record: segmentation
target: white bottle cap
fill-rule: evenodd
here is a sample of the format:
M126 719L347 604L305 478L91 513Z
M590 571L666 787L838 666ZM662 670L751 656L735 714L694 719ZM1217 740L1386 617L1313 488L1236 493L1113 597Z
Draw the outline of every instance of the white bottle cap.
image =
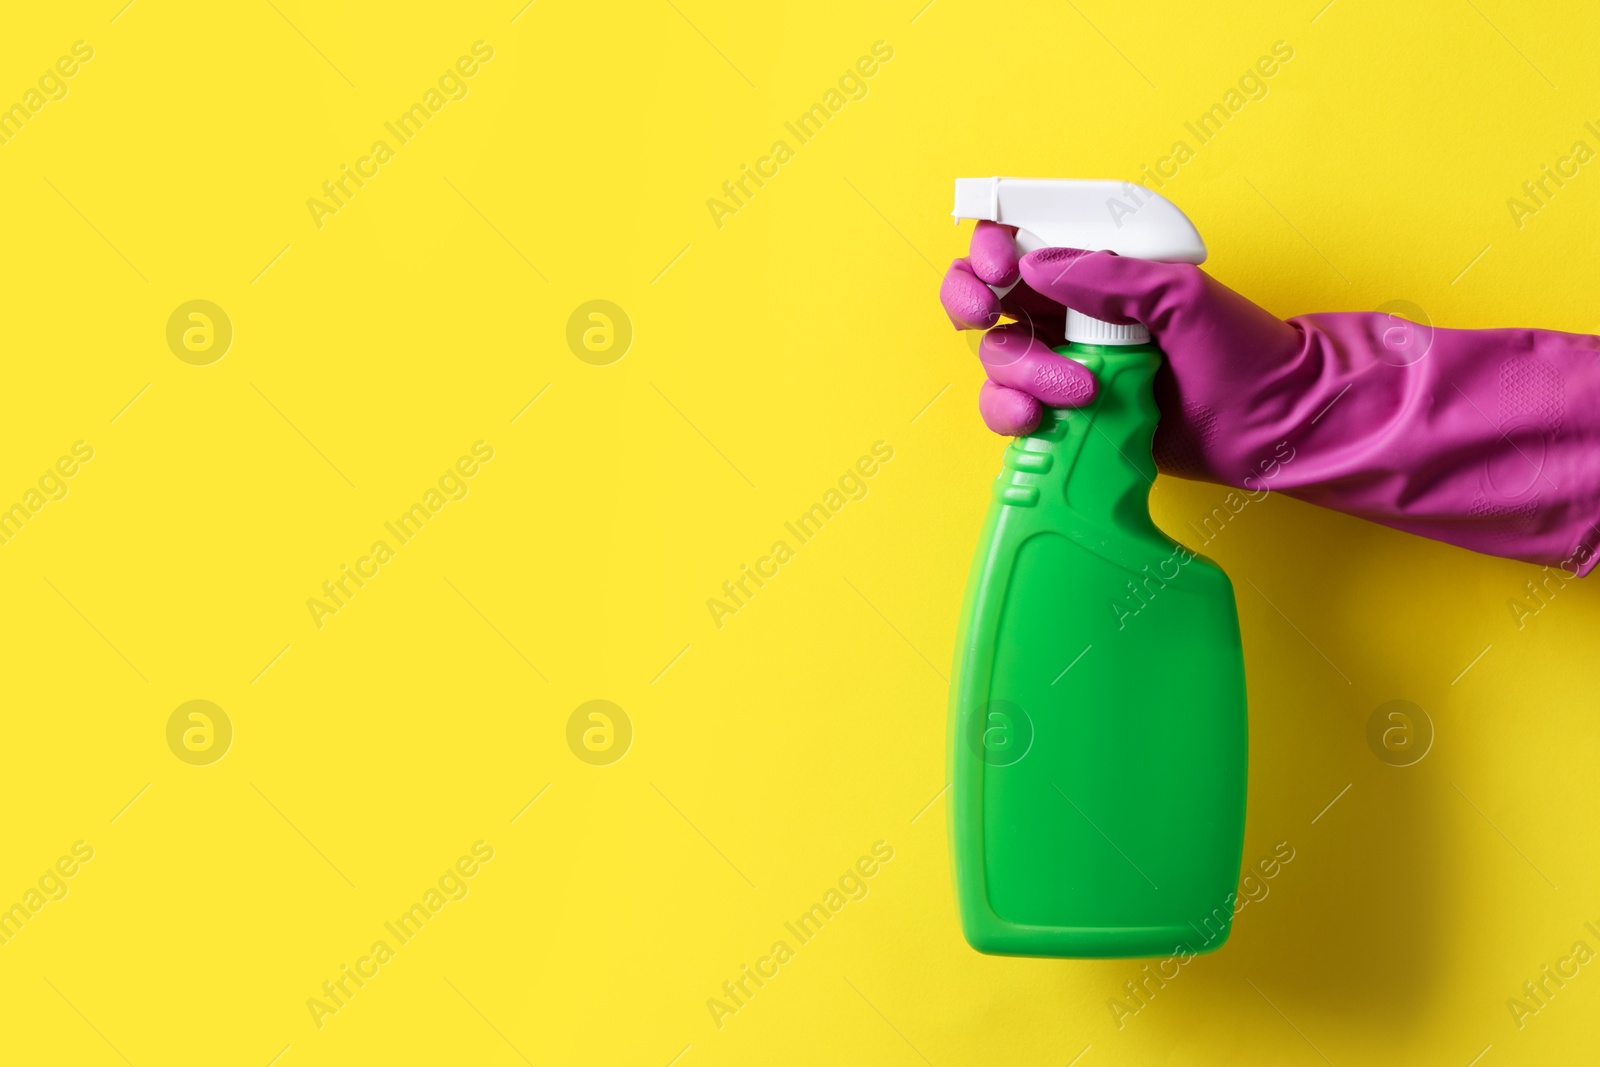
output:
M1065 338L1068 342L1107 345L1140 345L1149 343L1150 335L1147 329L1139 323L1125 324L1116 324L1093 318L1068 308L1066 318Z

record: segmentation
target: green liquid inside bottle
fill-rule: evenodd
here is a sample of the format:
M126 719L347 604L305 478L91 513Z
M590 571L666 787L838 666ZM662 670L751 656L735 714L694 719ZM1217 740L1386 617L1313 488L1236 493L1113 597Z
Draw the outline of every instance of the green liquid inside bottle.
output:
M1162 358L1156 347L1070 344L1056 350L1092 368L1100 384L1097 400L1083 409L1047 409L1038 431L1008 446L969 578L957 647L949 739L952 847L961 919L968 942L983 952L1048 957L1138 957L1214 951L1229 935L1242 854L1248 741L1243 660L1232 584L1220 568L1164 535L1149 516L1148 493L1155 474L1150 448L1158 416L1151 385Z

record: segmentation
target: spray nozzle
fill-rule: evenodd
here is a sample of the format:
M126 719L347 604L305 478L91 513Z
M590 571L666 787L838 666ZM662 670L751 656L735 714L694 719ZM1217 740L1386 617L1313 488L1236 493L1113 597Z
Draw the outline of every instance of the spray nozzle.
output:
M1023 253L1049 246L1112 251L1120 255L1167 262L1202 263L1206 257L1205 245L1190 220L1170 201L1142 185L1104 180L989 178L956 178L953 216L958 219L988 220L1017 228L1016 242ZM1148 343L1149 333L1141 324L1121 325L1098 320L1069 309L1065 337L1071 342L1123 345Z

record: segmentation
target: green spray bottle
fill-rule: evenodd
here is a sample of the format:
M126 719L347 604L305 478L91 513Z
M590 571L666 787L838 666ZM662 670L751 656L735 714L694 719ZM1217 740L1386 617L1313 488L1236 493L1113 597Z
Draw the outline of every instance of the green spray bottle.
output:
M1220 568L1163 534L1150 517L1147 494L1156 474L1150 448L1158 416L1151 385L1163 357L1143 326L1106 323L1069 310L1065 344L1055 351L1090 367L1099 382L1096 401L1081 409L1046 409L1037 431L1008 445L973 561L961 616L952 685L948 750L952 850L961 922L968 942L983 953L1051 957L1126 957L1198 954L1219 948L1230 932L1243 845L1248 734L1242 650L1232 584ZM1115 182L988 178L957 180L954 216L1015 226L1021 251L1061 245L1171 262L1201 263L1206 249L1192 224L1173 204L1147 189Z

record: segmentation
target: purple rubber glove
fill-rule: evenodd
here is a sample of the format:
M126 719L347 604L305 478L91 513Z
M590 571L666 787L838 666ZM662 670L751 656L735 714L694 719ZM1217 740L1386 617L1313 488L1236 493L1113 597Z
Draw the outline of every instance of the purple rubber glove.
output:
M1058 301L1046 298L1021 279L1014 228L983 220L976 224L969 256L953 262L943 281L940 296L947 313L958 329L987 329L978 349L989 379L982 387L978 404L986 424L996 432L1009 435L1027 434L1038 426L1042 404L1071 408L1089 403L1096 395L1096 380L1086 367L1056 355L1052 348L1064 343L1066 308ZM997 297L990 286L1014 286L1004 298ZM1018 321L1010 324L995 326L1002 313Z
M954 262L941 288L941 301L957 328L990 328L979 348L988 375L978 405L988 427L1002 434L1024 434L1037 427L1041 406L1081 406L1093 397L1088 371L1050 352L1062 336L1065 306L1109 322L1142 322L1168 357L1154 388L1162 416L1153 450L1160 471L1257 492L1274 491L1415 534L1481 552L1588 574L1600 545L1600 338L1535 329L1449 330L1420 325L1380 312L1313 314L1281 321L1190 265L1161 263L1053 247L1018 258L1007 229L979 222L968 259ZM1021 276L1016 288L1000 299L984 283L1002 286ZM995 327L1002 312L1020 321Z

